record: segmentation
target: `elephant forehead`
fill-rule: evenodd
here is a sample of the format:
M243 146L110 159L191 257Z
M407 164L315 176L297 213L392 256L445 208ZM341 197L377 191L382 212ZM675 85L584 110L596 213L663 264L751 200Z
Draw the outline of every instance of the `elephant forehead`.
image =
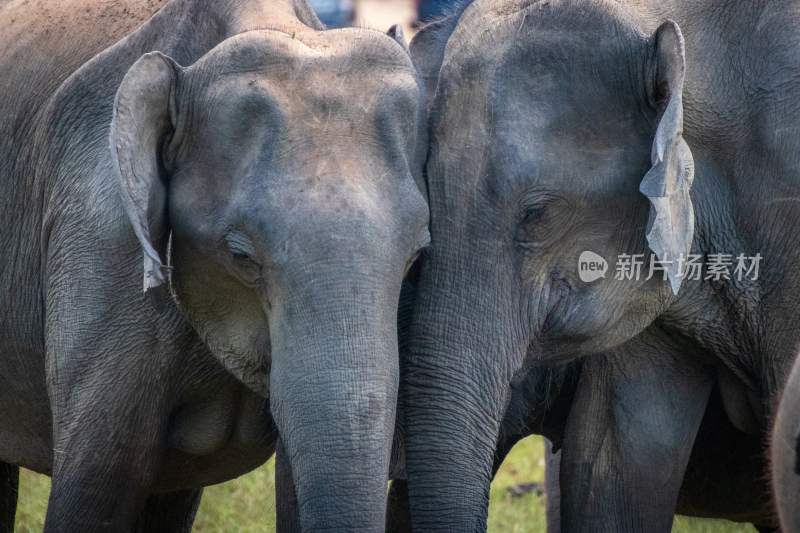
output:
M391 39L376 32L362 31L338 31L304 34L303 38L273 31L252 31L229 39L187 70L194 99L204 106L210 103L217 107L230 109L244 103L251 108L270 105L280 110L289 120L307 118L326 123L343 118L365 121L367 115L395 116L399 122L407 122L416 116L419 94L415 73L403 49Z
M330 77L334 73L340 77L354 77L361 86L392 85L402 87L415 79L415 71L407 51L386 35L371 30L355 29L345 29L320 32L299 32L287 33L271 30L255 30L236 35L217 46L198 62L199 68L219 76L238 73L261 72L285 81Z
M447 187L447 197L469 194L512 196L522 187L539 186L568 189L572 184L604 190L630 167L647 168L652 125L642 111L642 62L645 41L614 8L593 19L599 7L581 6L579 2L560 1L551 3L503 2L508 9L495 12L501 3L483 0L472 5L448 43L432 113L432 166L440 171L428 174L433 187Z

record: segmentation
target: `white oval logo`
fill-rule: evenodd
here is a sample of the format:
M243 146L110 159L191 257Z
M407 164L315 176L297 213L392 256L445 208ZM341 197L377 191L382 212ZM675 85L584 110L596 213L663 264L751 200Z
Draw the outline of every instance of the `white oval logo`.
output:
M590 283L604 277L608 269L608 262L601 256L591 251L585 251L580 254L578 262L578 272L580 280L586 283Z

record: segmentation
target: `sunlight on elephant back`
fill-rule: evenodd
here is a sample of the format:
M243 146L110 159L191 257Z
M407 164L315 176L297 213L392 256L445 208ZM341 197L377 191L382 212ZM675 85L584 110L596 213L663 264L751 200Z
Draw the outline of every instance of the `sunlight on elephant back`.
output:
M546 531L544 480L544 444L540 437L529 437L516 445L499 471L492 485L488 528L490 533L542 533ZM235 480L205 489L203 498L193 529L194 533L269 533L275 531L274 474L274 459L260 468ZM23 470L20 481L20 495L16 523L17 533L37 533L42 531L50 484L49 477ZM751 526L716 520L706 520L677 517L673 527L673 533L739 533L743 531L755 531Z

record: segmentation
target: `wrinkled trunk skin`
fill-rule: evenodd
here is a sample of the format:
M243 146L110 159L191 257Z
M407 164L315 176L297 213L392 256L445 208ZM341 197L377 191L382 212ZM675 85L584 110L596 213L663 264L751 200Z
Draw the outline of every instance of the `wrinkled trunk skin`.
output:
M489 493L495 447L510 380L510 367L504 353L508 353L506 343L498 340L497 332L503 328L503 314L484 299L484 304L467 316L470 301L481 301L469 295L479 288L467 284L456 284L462 290L445 293L436 287L444 286L435 276L428 278L423 266L415 315L411 326L408 352L402 354L402 374L401 401L406 429L406 466L412 524L415 531L441 531L482 532L486 530ZM491 284L491 275L483 280Z
M286 298L273 305L270 323L273 350L270 383L270 403L292 470L302 531L351 531L380 532L384 529L387 484L398 384L398 363L396 317L399 281L395 290L381 279L333 281L308 275L306 280L292 282Z
M776 503L782 530L789 532L800 531L800 359L798 359L785 386L775 422L771 446L772 479Z

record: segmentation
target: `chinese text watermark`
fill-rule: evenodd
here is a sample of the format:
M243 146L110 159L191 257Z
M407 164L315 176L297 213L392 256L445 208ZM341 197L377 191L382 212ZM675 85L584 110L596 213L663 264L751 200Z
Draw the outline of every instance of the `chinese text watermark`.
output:
M614 279L635 281L652 279L656 277L666 280L668 267L677 266L678 276L684 280L726 281L733 279L739 281L758 279L763 258L759 252L754 255L718 253L681 255L674 261L661 261L653 254L623 254L618 255L614 264L613 275ZM580 254L578 262L578 271L581 281L589 283L605 277L609 270L609 263L600 255L591 251L585 251Z

